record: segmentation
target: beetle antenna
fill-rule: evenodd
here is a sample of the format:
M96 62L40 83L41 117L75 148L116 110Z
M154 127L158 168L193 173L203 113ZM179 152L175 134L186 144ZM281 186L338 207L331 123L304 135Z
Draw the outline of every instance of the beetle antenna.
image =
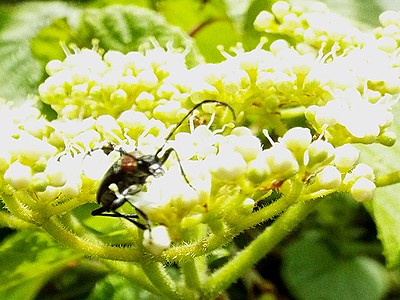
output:
M175 126L170 132L165 139L165 141L163 145L159 148L155 154L156 157L162 150L166 144L167 142L172 136L175 132L191 114L199 107L206 103L215 103L228 107L231 112L232 112L234 120L235 118L236 120L236 115L234 109L228 103L217 100L205 100L197 104L191 109L189 111Z

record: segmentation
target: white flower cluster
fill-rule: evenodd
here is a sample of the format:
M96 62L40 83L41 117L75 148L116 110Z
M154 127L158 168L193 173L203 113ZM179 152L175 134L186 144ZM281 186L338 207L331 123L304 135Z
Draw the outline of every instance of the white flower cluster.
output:
M149 120L143 113L130 111L124 112L118 119L105 115L97 119L89 118L82 120L61 120L48 121L42 118L38 110L28 103L18 109L3 105L1 111L2 132L0 138L3 145L0 155L0 171L4 180L1 185L12 191L28 191L31 195L36 194L33 199L39 206L48 203L67 203L71 198L76 200L75 206L94 200L97 184L107 169L117 159L118 151L107 156L103 151L90 151L105 145L106 141L119 145L128 151L133 150L138 145L143 152L154 153L164 142L164 137L168 132L163 123L153 119Z
M391 111L391 107L396 101L395 97L400 91L399 63L398 44L400 17L394 12L384 12L380 18L383 28L379 28L372 32L362 32L349 22L342 18L330 12L324 4L314 3L306 9L296 6L291 6L288 2L278 1L271 7L272 12L262 11L255 21L255 26L259 31L282 33L291 36L296 40L295 49L306 56L319 51L319 58L310 57L314 62L308 65L309 69L301 77L296 74L295 79L303 84L297 87L295 95L300 91L312 101L304 101L305 96L301 102L307 106L306 117L318 133L322 134L324 129L329 136L329 141L337 145L352 142L370 143L377 142L390 146L394 144L394 134L388 130L393 118Z
M72 55L66 48L67 56L64 61L54 60L48 63L46 70L50 76L39 87L39 94L43 102L50 104L60 117L75 118L97 117L106 114L116 117L123 112L131 109L144 112L150 117L152 112L156 117L166 117L165 111L169 112L168 116L174 116L172 121L175 122L185 113L181 111L181 101L188 96L179 90L179 86L173 86L169 77L185 74L187 68L185 62L185 52L181 52L171 49L166 50L156 45L154 49L148 49L145 54L135 51L126 54L116 51L109 51L102 57L96 50L78 49Z
M299 201L321 197L337 191L349 192L357 201L371 200L375 188L373 171L366 164L357 164L359 153L350 143L380 143L391 146L396 138L389 128L393 120L391 108L400 89L399 54L387 50L394 47L393 42L384 39L389 37L397 43L398 15L391 12L381 16L383 28L371 33L364 33L330 13L321 5L306 11L279 0L272 6L272 13L262 12L254 23L259 30L284 33L295 37L298 42L296 48L281 40L274 41L268 50L263 50L264 40L254 50L247 52L239 45L233 50L234 55L221 51L226 60L216 64L201 64L189 70L185 63L185 53L156 46L143 52L120 53L112 50L101 56L97 51L84 49L69 53L64 61L52 61L46 67L50 76L39 88L40 98L58 112L58 119L47 122L31 104L20 108L6 107L0 111L1 140L0 160L1 184L12 194L22 190L29 192L18 198L21 208L35 209L47 203L48 215L64 213L84 203L95 201L96 188L108 167L122 155L118 150L105 153L99 149L111 142L128 152L137 148L145 154L152 154L165 145L160 155L171 146L174 150L165 163L166 174L158 178L150 177L145 187L133 198L134 204L145 212L153 223L165 226L144 234L144 243L156 253L167 247L184 228L206 223L212 228L212 221L239 218L251 213L255 203L277 189L284 194L296 184L302 185ZM235 129L225 125L233 119L225 105L203 104L200 109L215 116L212 126L223 129L215 131L204 125L209 119L203 115L191 118L191 132L179 132L164 144L173 123L177 124L195 104L207 99L215 99L229 104L237 114ZM283 136L268 149L264 149L258 138L267 129ZM319 137L313 140L310 128L292 127L294 118L299 126L311 126ZM160 235L160 242L151 239L151 234ZM25 203L26 196L33 197Z
M271 12L263 11L259 14L254 22L256 30L268 32L279 33L291 36L295 39L299 48L309 51L311 46L315 49L320 49L325 44L331 46L336 43L343 49L364 44L367 37L364 33L357 28L347 19L331 12L325 4L320 2L312 2L307 5L302 6L292 5L285 1L276 1L271 8Z
M229 219L241 218L252 213L254 205L259 200L260 192L265 195L276 189L285 192L296 182L304 187L298 200L311 199L338 191L350 192L357 201L364 201L372 198L375 188L373 171L366 165L357 163L359 153L353 146L345 145L336 148L322 138L313 141L310 130L298 127L291 129L268 149L263 149L260 141L247 127L237 127L233 129L212 131L204 124L192 129L190 133L178 132L174 139L167 142L164 151L171 147L175 150L165 163L166 175L156 178L149 177L145 188L132 198L133 204L145 212L153 224L164 225L145 232L143 243L151 251L156 254L169 247L170 243L178 239L181 230L207 224L212 228L214 222ZM105 153L99 149L106 140L114 143L126 151L131 151L137 148L147 154L154 154L164 143L169 131L163 123L146 117L142 112L125 111L118 119L105 115L95 119L46 121L39 117L37 110L30 107L28 115L21 121L22 114L13 119L9 117L7 127L10 131L2 133L1 140L10 142L1 154L1 171L3 175L0 185L12 194L20 205L31 211L45 210L47 216L64 214L86 202L94 202L98 184L108 168L121 156L118 150ZM31 127L32 133L22 127L25 122L32 125L38 122L43 125L41 133ZM41 219L36 219L37 214L31 214L27 221L39 224ZM10 109L1 121L6 122L6 116L16 116Z
M151 220L164 225L168 228L191 226L199 222L209 222L201 217L205 212L217 215L222 219L235 214L250 214L256 201L252 197L260 191L271 191L277 188L284 190L290 187L293 181L298 181L304 188L301 197L317 197L337 191L350 192L357 201L364 201L372 198L375 188L373 171L364 164L357 164L359 152L356 148L348 144L336 148L323 139L313 140L309 129L301 128L293 128L269 149L262 149L260 140L252 134L248 128L236 127L228 136L212 132L202 124L191 133L178 133L175 140L168 142L179 154L186 178L190 182L186 181L175 159L171 157L165 165L168 169L164 176L152 180L146 191L139 193L135 204L148 214ZM221 195L229 187L230 195ZM197 215L198 219L192 219Z
M380 15L379 20L383 27L378 27L374 32L377 40L380 46L380 48L388 52L398 52L398 48L400 40L400 12L396 11L385 11Z
M323 132L329 139L337 145L357 142L369 144L379 142L388 146L394 145L395 139L394 133L388 129L393 122L393 115L391 111L391 106L393 103L392 97L388 94L374 103L369 101L356 90L349 89L344 92L338 91L336 97L323 106L312 105L306 109L306 118L314 127L319 132Z
M227 59L217 64L202 64L188 70L184 61L184 54L157 47L144 53L132 52L125 55L114 51L107 52L103 58L94 50L81 50L67 56L64 62L54 61L49 63L48 70L51 76L38 88L43 101L50 104L61 116L71 118L96 117L107 114L116 118L122 113L133 110L145 113L147 117L153 117L168 125L177 123L194 104L206 99L216 99L228 103L238 112L243 112L238 124L250 120L257 123L259 128L273 128L280 125L286 126L284 118L277 120L276 115L284 115L293 108L299 108L320 135L323 127L329 135L330 142L336 145L352 142L392 144L394 140L389 128L391 124L391 105L395 102L391 97L400 91L399 60L397 56L381 50L374 46L353 47L345 51L336 45L323 47L318 56L312 50L305 53L290 47L283 39L272 43L269 51L262 49L263 42L254 50L246 52L239 46L235 49L235 57L223 52ZM220 126L228 120L218 116L216 123ZM372 128L367 129L364 123L367 114ZM355 113L365 118L354 117ZM332 49L324 55L325 49ZM371 114L372 110L378 113Z

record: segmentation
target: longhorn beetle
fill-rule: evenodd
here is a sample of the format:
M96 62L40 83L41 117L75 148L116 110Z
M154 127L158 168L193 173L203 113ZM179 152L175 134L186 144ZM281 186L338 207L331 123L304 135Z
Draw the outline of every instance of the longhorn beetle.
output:
M216 103L228 107L235 118L235 113L232 107L227 103L216 100L204 100L193 107L175 126L167 136L163 145L158 149L154 155L144 155L139 151L127 152L122 149L116 149L112 144L99 148L107 154L113 151L119 151L120 157L108 170L105 174L101 182L97 192L97 203L102 206L90 212L94 216L101 216L118 217L123 218L131 222L141 229L147 229L151 232L150 222L147 215L140 209L134 205L132 201L135 194L141 191L146 181L149 176L160 177L165 173L162 167L173 151L176 154L181 173L187 183L193 188L190 184L185 174L178 156L174 148L168 148L164 153L160 155L167 142L187 118L199 107L206 103ZM115 211L127 201L134 209L136 213L132 214L125 214ZM145 225L137 221L141 216L146 223Z

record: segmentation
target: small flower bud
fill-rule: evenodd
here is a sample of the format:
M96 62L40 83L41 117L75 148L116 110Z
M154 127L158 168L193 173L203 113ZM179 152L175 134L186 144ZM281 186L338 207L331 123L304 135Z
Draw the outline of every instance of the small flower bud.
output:
M273 4L271 8L272 13L279 19L282 19L285 15L289 13L290 9L290 5L288 2L284 1L278 1Z
M395 133L392 131L386 130L378 137L377 141L383 145L389 147L393 146L395 144L396 140L396 133Z
M82 84L77 84L72 86L70 97L76 99L80 99L87 96L89 91L87 82Z
M386 36L378 39L377 44L378 42L378 48L389 53L391 53L397 49L398 47L397 42L394 38Z
M290 94L294 91L296 78L295 77L294 75L289 75L285 73L277 74L277 75L275 79L275 87L277 91L283 94Z
M56 187L58 187L63 186L66 182L67 178L66 177L65 170L60 162L55 159L56 158L50 158L48 162L45 171L49 185Z
M123 102L121 103L127 102L128 99L127 98L128 96L126 92L122 89L117 89L111 93L110 96L110 101L114 103Z
M360 163L353 169L351 173L352 175L353 176L357 178L358 177L364 177L372 181L376 180L375 179L375 175L373 169L368 165L364 163Z
M109 115L101 115L96 121L95 125L96 129L100 132L102 132L105 134L111 132L115 132L113 133L120 132L121 130L121 128L113 117Z
M173 119L177 118L179 119L183 111L182 109L181 102L172 100L169 101L164 103L165 104L160 104L154 108L153 112L153 116L158 119L168 119L172 118Z
M69 178L66 182L60 189L60 191L64 196L69 197L76 197L81 191L82 186L82 182L80 178L78 177L74 178Z
M92 147L98 143L100 142L101 138L100 133L96 131L93 129L89 129L77 135L71 139L71 142L78 145L85 147Z
M357 161L359 157L359 150L357 149L353 146L349 144L345 144L345 145L339 147L335 149L335 156L334 163L335 165L340 171L345 172L349 171L354 165Z
M322 189L336 189L340 186L342 179L341 174L338 169L333 166L327 166L321 171L316 175L316 179L315 183L319 184L320 185Z
M246 131L240 129L244 127L236 127L232 132L230 136L224 139L227 143L222 142L219 149L223 149L226 146L233 148L235 152L239 152L243 157L247 161L249 161L256 158L258 154L262 149L260 140L256 137L252 135L250 130Z
M274 15L269 12L265 11L261 11L257 16L253 24L255 28L255 30L260 31L265 31L269 29L274 23L275 18Z
M131 95L135 93L138 85L138 79L134 76L129 74L124 76L123 76L120 80L119 84L120 88L127 92L127 94Z
M310 168L312 168L323 165L327 164L333 160L334 158L334 147L329 143L325 141L321 140L317 140L313 142L312 142L305 153L304 161L306 166Z
M56 153L57 149L55 147L40 139L36 138L25 132L21 132L19 138L16 142L19 147L14 147L13 154L17 154L20 158L25 160L30 163L33 163L37 161L42 157L48 157L52 156Z
M270 174L270 170L268 165L266 164L264 159L258 158L257 159L250 161L248 165L247 176L245 177L251 181L256 184L258 184L262 182L267 179L268 175Z
M352 185L351 189L351 193L355 200L359 202L370 200L373 198L374 192L376 188L376 185L370 180L366 178L360 178Z
M52 186L47 186L44 192L37 192L37 194L39 198L42 202L49 202L54 201L58 196L59 198L60 193L59 189Z
M311 143L312 137L310 130L308 128L296 127L287 131L283 137L278 141L282 144L293 153L293 154L297 159L300 162L299 158L303 159L304 153Z
M126 110L118 117L117 121L120 126L124 128L128 128L133 130L136 131L143 131L149 121L145 114L132 110Z
M379 19L380 23L384 26L389 26L390 24L394 24L398 22L399 17L399 13L395 11L389 10L388 11L384 11L384 12L380 14Z
M270 170L271 174L275 175L276 179L286 179L292 176L299 171L299 167L298 163L293 155L293 153L282 145L278 144L274 144L271 148L266 150L261 153L261 157L263 157L265 162L268 166Z
M243 203L241 207L239 207L240 212L246 215L250 214L252 213L254 208L255 202L252 198L246 198Z
M109 51L105 53L103 58L104 62L108 63L112 68L122 68L124 63L125 55L122 53L118 51Z
M270 51L275 54L277 54L283 51L286 51L290 46L288 42L286 40L282 39L278 39L278 40L273 41L270 46Z
M246 169L246 163L241 154L231 151L224 151L210 157L211 158L207 157L210 168L215 176L222 181L227 182L233 181L240 177L245 173Z
M153 88L157 85L158 81L158 79L157 77L152 70L142 70L137 76L139 83L142 86L149 89Z
M136 99L136 105L142 110L149 110L153 108L154 104L155 96L147 92L141 92Z
M259 72L257 76L256 86L260 89L263 90L267 90L272 87L274 86L275 82L275 74L274 74L270 72Z
M143 238L143 246L147 248L150 252L156 255L160 254L163 250L167 249L170 247L171 241L166 227L164 226L158 226L153 228L152 227L151 231L148 229L144 231Z
M12 163L7 170L4 175L4 177L5 181L9 183L10 185L16 189L23 189L27 187L28 187L31 182L32 178L32 175L31 168L27 166L21 164L21 163L17 161L13 163Z
M222 80L222 84L224 85L224 91L230 94L233 94L240 90L248 87L250 83L250 79L248 73L243 70L238 70L234 72L229 74Z
M300 28L302 24L301 25L301 20L296 14L292 13L287 13L283 18L283 30L287 28L289 30L293 30L297 28Z
M37 192L44 192L49 184L49 182L45 173L41 172L42 173L37 173L33 175L32 179L31 184L30 184L33 190Z
M58 72L62 70L64 66L63 67L63 63L59 60L53 60L49 62L48 62L46 66L46 73L50 75L51 76Z

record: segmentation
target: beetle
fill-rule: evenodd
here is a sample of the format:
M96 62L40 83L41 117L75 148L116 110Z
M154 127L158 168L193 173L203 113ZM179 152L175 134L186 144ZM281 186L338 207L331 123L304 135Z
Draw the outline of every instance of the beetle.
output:
M175 152L181 173L187 183L193 188L189 182L185 174L177 153L174 148L168 148L164 153L160 155L167 142L188 117L199 107L206 103L216 103L228 107L235 118L235 113L232 107L228 104L224 102L216 100L204 100L193 107L175 126L167 136L163 145L158 149L154 155L145 155L137 150L130 152L126 152L125 150L116 148L112 145L104 146L101 149L107 154L113 151L119 151L120 157L108 170L103 177L98 189L96 199L101 206L90 213L94 216L100 216L117 217L125 219L136 225L138 228L151 231L150 221L147 215L133 203L133 199L136 194L141 191L149 176L158 177L164 175L163 166L173 151ZM119 213L117 209L127 202L132 206L136 213L132 214ZM145 224L139 222L140 217L144 220Z

